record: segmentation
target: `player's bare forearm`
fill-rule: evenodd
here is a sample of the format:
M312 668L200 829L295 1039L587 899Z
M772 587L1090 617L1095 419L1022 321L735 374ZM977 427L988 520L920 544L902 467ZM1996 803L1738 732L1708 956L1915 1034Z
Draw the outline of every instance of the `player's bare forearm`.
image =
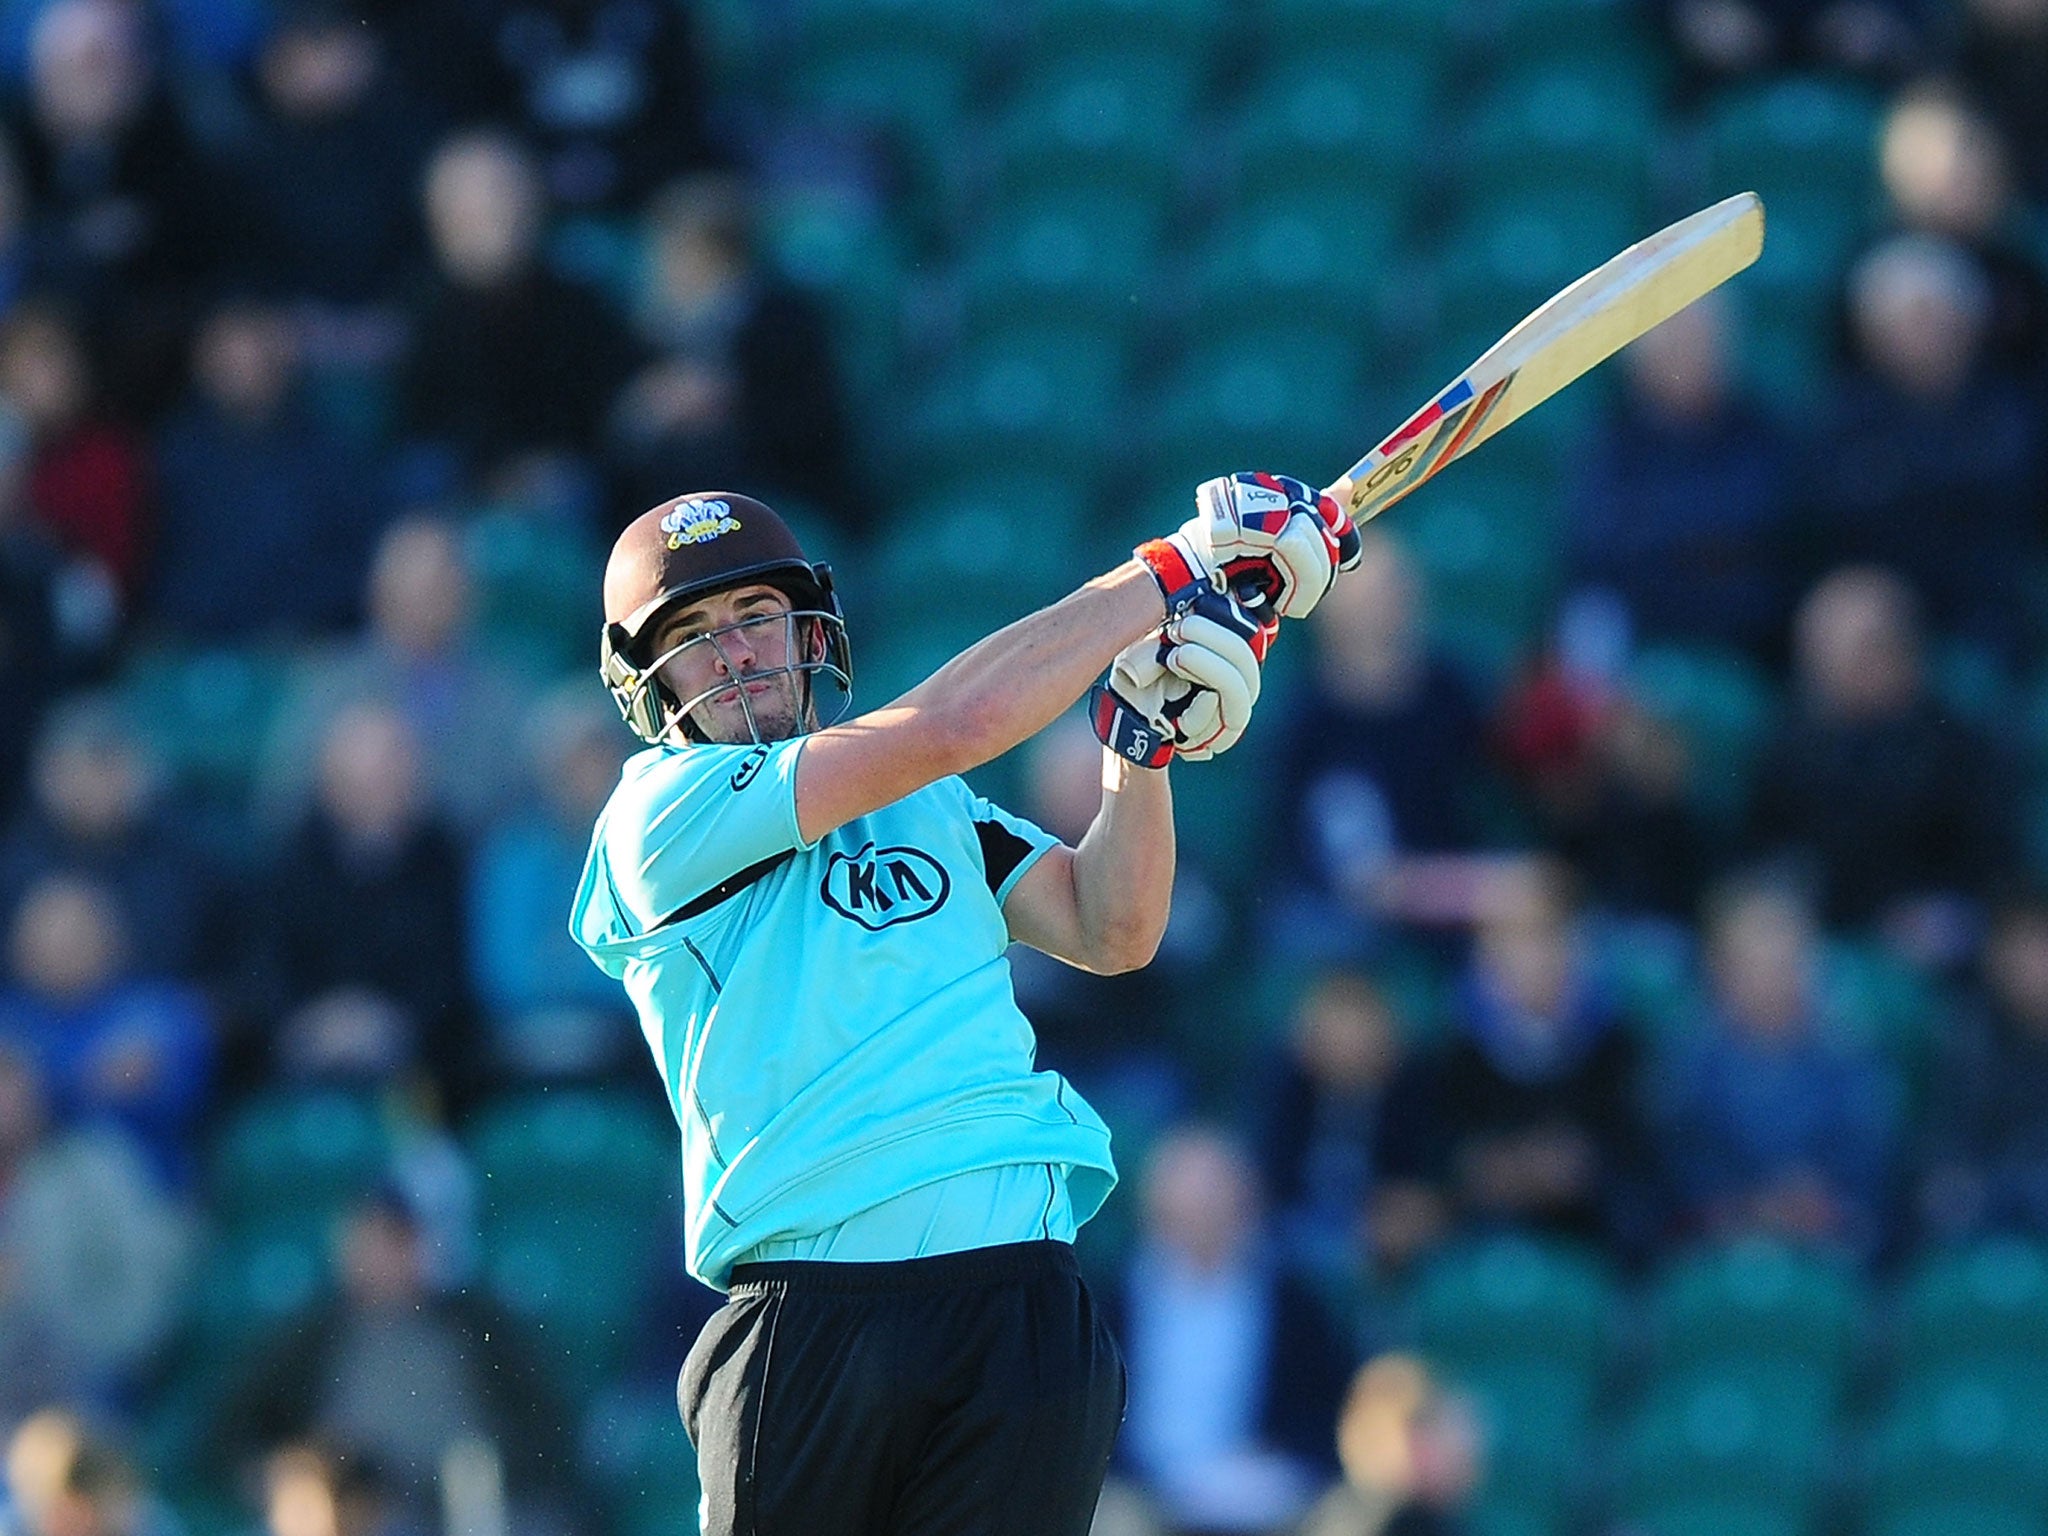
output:
M1099 811L1077 847L1054 846L1016 881L1003 910L1012 939L1086 969L1107 975L1139 968L1150 962L1164 933L1176 860L1171 795L1166 771L1139 767L1110 752L1103 753L1103 796Z
M1100 971L1133 970L1150 962L1164 934L1169 915L1176 856L1171 790L1167 770L1141 768L1108 751L1104 753L1102 805L1073 855L1073 882L1079 927Z
M1033 736L1059 716L1087 690L1125 646L1161 625L1166 611L1156 580L1133 560L1093 580L1060 601L1007 626L962 653L892 705L934 711L954 721L962 751L975 754L962 768L988 761Z
M814 734L804 747L797 778L798 819L804 835L811 839L952 773L963 772L999 756L1051 723L1084 693L1122 648L1162 624L1166 611L1159 585L1147 569L1134 560L1094 579L1060 601L1010 624L968 649L889 705Z

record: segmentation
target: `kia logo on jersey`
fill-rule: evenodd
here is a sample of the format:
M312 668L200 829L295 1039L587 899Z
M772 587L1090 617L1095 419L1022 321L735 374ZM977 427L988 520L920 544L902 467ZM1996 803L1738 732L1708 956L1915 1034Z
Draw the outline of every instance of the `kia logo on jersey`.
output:
M820 892L823 901L836 912L873 931L922 918L938 910L949 896L951 881L943 865L921 850L901 846L879 849L870 843L855 854L834 853L828 861Z

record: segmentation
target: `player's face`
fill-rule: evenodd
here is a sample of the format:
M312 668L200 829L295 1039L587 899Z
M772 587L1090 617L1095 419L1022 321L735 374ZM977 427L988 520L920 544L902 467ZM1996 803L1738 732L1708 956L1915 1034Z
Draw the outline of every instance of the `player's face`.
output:
M660 630L654 647L657 657L673 652L658 670L663 682L677 698L689 704L692 725L709 741L724 743L783 740L797 734L803 722L803 675L790 669L805 658L793 653L800 642L793 632L809 621L790 621L790 599L775 587L755 584L720 593L680 609Z

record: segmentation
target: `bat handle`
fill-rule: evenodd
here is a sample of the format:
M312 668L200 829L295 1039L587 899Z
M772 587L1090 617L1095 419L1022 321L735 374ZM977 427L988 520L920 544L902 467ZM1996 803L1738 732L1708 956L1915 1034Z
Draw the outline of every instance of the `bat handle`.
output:
M1339 569L1348 569L1355 563L1362 550L1362 537L1354 518L1338 541ZM1325 489L1323 494L1330 497L1341 507L1349 509L1352 482L1348 474Z

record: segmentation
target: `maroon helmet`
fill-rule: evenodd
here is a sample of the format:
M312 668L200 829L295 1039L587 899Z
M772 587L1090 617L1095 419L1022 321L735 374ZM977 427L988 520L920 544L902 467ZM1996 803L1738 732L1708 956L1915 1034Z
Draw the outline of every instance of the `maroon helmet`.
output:
M666 618L681 606L737 586L758 583L776 587L791 600L791 664L778 670L801 682L802 707L816 724L811 682L819 672L850 694L850 649L829 566L808 562L793 532L771 508L749 496L719 491L692 493L661 504L636 518L616 540L605 570L601 673L630 728L651 745L701 739L687 717L703 699L680 700L655 674L668 657L650 654L652 640Z

